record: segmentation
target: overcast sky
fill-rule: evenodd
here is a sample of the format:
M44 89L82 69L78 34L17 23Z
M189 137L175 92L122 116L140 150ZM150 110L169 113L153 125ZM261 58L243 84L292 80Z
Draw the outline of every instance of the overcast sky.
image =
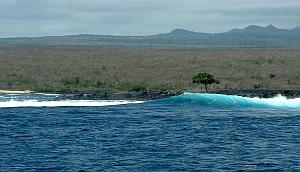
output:
M242 28L250 24L263 25L273 24L278 27L285 28L292 28L300 25L300 0L0 0L0 37L31 36L60 35L86 33L95 34L132 35L148 35L168 32L176 28L180 28L202 32L222 32L234 28Z

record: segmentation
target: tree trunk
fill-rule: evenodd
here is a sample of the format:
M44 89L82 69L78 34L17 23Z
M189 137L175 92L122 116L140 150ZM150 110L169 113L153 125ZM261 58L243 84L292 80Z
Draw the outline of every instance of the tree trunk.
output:
M207 93L208 91L207 84L203 84L205 85L205 89Z

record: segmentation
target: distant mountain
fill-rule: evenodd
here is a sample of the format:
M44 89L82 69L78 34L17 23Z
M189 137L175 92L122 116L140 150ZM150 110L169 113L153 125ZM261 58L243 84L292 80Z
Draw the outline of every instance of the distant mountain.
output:
M4 38L0 39L0 45L3 46L11 45L26 46L121 46L182 46L205 47L300 47L300 26L290 30L286 29L281 29L271 25L265 27L253 25L251 25L243 29L235 29L222 33L213 33L215 34L198 32L181 29L176 29L168 33L146 36L124 36L102 35L97 35L85 34L65 36L51 36L32 38Z
M186 36L190 37L191 36L197 36L195 37L205 35L211 35L208 33L201 33L187 30L183 29L176 29L170 32L171 33L159 34L159 36L174 36L176 37L177 36L183 37Z
M263 36L261 37L265 37L276 36L274 37L280 36L284 36L290 33L290 30L283 29L279 29L272 25L269 25L265 27L258 26L254 25L251 25L243 29L234 29L230 31L224 33L226 34L239 35L239 36L244 35L249 35L258 37Z
M228 33L249 33L264 32L270 30L275 30L278 28L271 26L273 25L266 26L268 27L264 27L253 25L251 25L243 29L234 29L227 32Z

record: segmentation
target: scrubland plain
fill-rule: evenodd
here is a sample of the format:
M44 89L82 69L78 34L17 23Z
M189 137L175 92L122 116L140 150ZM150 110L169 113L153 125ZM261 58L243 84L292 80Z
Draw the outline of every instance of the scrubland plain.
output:
M199 72L208 72L214 75L217 79L221 81L221 85L211 85L213 90L233 89L300 89L300 48L201 48L157 47L101 47L83 46L55 47L37 46L33 47L27 46L2 46L0 49L0 89L15 90L56 91L87 91L108 90L123 91L143 89L160 90L160 89L171 90L179 90L196 91L204 89L201 85L198 86L193 84L191 79L193 75Z

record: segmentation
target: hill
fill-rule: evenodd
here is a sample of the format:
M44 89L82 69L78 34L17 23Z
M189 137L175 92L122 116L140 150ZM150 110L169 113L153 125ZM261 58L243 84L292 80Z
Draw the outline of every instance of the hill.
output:
M300 27L295 28L290 30L277 28L273 25L269 25L265 27L253 25L251 25L243 29L235 29L222 33L205 33L197 32L181 29L176 29L168 33L146 36L124 36L102 35L96 35L86 34L63 36L30 37L14 38L4 38L0 39L0 45L4 46L11 45L43 46L120 46L118 45L127 46L179 46L202 47L279 47L300 47Z

